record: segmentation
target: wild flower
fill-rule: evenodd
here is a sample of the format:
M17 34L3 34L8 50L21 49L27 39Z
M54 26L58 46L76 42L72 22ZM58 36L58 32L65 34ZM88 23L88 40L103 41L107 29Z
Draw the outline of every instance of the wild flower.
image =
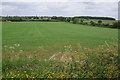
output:
M15 49L16 48L12 46L8 47L11 49Z
M5 59L8 59L9 62L6 62L2 65L4 66L6 66L2 68L6 71L3 72L3 77L6 78L37 78L35 77L40 78L77 78L96 78L103 77L108 78L112 78L117 77L117 76L120 72L117 70L119 70L117 62L118 56L117 50L116 47L113 47L107 43L109 46L110 47L101 45L100 47L92 49L87 49L89 48L83 49L76 49L72 48L73 47L69 45L65 47L66 51L65 50L58 52L53 53L52 56L43 58L44 59L40 59L36 56L40 54L41 53L36 53L35 56L37 57L33 57L33 55L29 57L29 54L26 58L26 55L23 55L17 59L16 60L15 56L13 58L13 55L17 55L16 56L16 57L22 54L17 54L14 52L12 56L12 54L5 56ZM21 63L18 66L16 61L23 61L23 63ZM38 61L38 63L34 63L34 61ZM36 69L35 65L37 65L38 68ZM16 68L15 69L13 65L15 65ZM42 58L41 56L39 57L41 58ZM15 63L17 64L12 64ZM70 50L72 49L72 51ZM9 68L8 66L9 64ZM11 59L13 60L10 60Z

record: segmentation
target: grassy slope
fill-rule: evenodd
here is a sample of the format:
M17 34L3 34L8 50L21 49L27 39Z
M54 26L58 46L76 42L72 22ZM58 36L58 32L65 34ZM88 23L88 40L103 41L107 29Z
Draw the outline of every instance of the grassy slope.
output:
M55 47L67 45L75 45L79 43L86 46L94 46L104 44L104 41L114 41L112 40L117 39L117 29L103 28L94 27L81 25L77 24L73 24L61 22L12 22L8 23L3 23L3 45L7 45L20 44L25 47L31 47L33 48L35 46L44 46L48 47L53 46Z

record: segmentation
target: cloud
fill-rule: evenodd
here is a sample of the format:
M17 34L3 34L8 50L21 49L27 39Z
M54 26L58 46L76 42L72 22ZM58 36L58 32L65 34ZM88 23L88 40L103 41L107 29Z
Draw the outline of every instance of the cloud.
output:
M120 0L105 0L107 1L103 0L5 0L2 2L118 2Z
M54 16L52 15L59 16L57 15L62 16L85 16L83 15L88 16L108 16L117 18L118 17L117 13L118 15L118 6L114 6L118 4L117 2L36 2L38 3L34 2L3 2L2 7L3 7L2 9L3 15L8 15L6 14L11 15L36 15L36 14L40 16Z

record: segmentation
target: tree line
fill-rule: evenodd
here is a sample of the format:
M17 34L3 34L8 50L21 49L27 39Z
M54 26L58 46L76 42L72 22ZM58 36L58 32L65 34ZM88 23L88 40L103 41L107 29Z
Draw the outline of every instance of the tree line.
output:
M93 20L87 20L87 23L85 19L75 18L74 18L72 22L73 24L77 24L88 25L100 27L114 28L120 28L120 21L114 21L111 25L110 22L106 23L104 23L104 20L100 20L98 19L97 21Z
M62 22L60 21L65 22L67 22L75 24L81 24L85 25L100 26L104 27L119 28L120 26L120 21L115 21L112 25L108 23L105 24L105 22L104 24L102 20L115 20L115 18L107 17L98 17L84 16L80 16L70 17L66 17L58 16L60 17L54 16L51 17L47 16L40 16L42 17L34 16L3 16L5 17L0 17L3 22L5 21L5 22L9 21L14 22L29 21L38 21L53 22ZM94 19L97 20L99 21L97 22L95 22ZM89 22L84 21L86 20Z
M90 19L94 19L107 20L115 20L115 18L107 17L98 17L86 16L78 16L74 17L77 18Z
M49 21L53 21L51 20L56 21L68 21L72 20L76 18L85 19L94 19L107 20L115 20L115 18L107 17L98 17L84 16L70 17L66 17L58 16L60 17L54 16L51 17L47 16L40 16L42 17L34 16L4 16L3 18L2 16L2 21L8 20L15 21L26 21L37 20L35 21L39 20L43 21L41 20L46 21L44 20Z

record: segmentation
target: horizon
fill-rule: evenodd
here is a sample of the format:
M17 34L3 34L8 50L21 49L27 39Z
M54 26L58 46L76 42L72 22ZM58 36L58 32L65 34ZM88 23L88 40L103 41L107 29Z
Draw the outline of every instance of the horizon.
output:
M8 15L4 16L6 15L2 16L4 15L0 16L1 17L55 17L53 16L55 15L51 16L48 16L44 15L46 16L42 16L38 15L40 16L36 15L20 15L22 16L18 15L20 16L15 15L17 16L13 15L9 15L11 16ZM103 16L55 16L56 17L103 17L110 18L114 18L115 20L117 19L113 17Z

